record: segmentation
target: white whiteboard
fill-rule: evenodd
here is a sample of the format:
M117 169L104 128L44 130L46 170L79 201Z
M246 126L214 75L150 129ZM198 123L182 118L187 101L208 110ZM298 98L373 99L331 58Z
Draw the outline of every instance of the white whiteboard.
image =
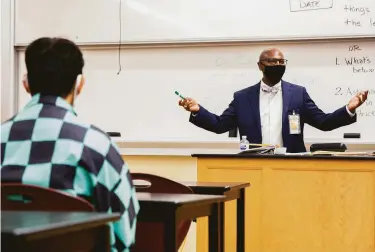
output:
M118 76L118 52L115 48L104 50L84 50L86 65L84 71L86 78L86 85L78 101L77 112L82 119L95 124L107 131L120 131L125 140L134 141L197 141L228 140L228 134L217 135L199 128L188 122L189 114L177 105L178 98L174 93L175 89L183 95L193 97L209 110L218 114L222 113L232 99L235 91L257 83L261 76L256 64L260 52L271 45L257 44L258 45L235 46L132 49L122 50L122 70ZM371 41L354 43L344 42L325 42L311 44L303 43L288 43L276 45L283 50L288 61L288 67L284 80L306 86L309 93L318 106L326 112L331 112L346 104L357 89L368 89L370 93L368 101L358 111L358 123L329 132L323 132L307 126L304 138L315 139L342 139L344 133L362 133L358 142L375 142L374 126L375 122L375 40ZM366 61L362 64L356 64L355 69L363 69L372 73L353 73L353 66L349 66L344 62L352 57ZM22 108L29 98L21 87L19 94L19 104ZM20 64L19 79L25 71L23 60L24 55L20 52L19 59ZM361 50L349 51L350 46L358 45ZM339 90L342 95L336 95Z
M357 36L375 37L375 0L229 0L80 0L15 0L15 44L26 44L35 39L42 36L63 36L82 44L117 43L120 38L120 1L121 3L121 38L123 42L133 43L152 42L175 42L238 40L257 40L319 38L352 37Z

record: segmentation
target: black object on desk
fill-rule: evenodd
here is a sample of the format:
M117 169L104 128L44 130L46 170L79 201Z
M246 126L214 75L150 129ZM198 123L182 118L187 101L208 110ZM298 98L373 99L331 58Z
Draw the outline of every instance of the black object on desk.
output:
M165 252L177 252L178 250L176 243L176 223L182 220L194 219L207 216L209 217L209 252L217 252L219 247L218 217L219 207L218 205L225 200L225 196L211 195L181 194L146 193L141 192L137 192L137 198L140 204L140 211L138 217L138 221L149 222L163 222L165 226Z
M40 212L32 211L28 212L20 211L2 211L1 216L1 227L2 249L3 252L13 251L42 252L93 251L110 251L110 230L107 223L116 221L120 218L120 214L112 214L89 212Z
M360 133L344 133L344 138L360 138Z
M244 183L235 182L231 183L221 182L178 182L191 188L195 194L226 195L225 201L237 200L237 252L245 252L245 189L250 186L250 183ZM224 223L225 211L224 202L219 204L219 220L220 240L220 244L221 252L223 252L225 247L225 243L224 234L225 228Z
M320 151L324 151L341 152L345 152L347 149L346 145L342 143L315 143L317 144L313 144L310 146L310 150L311 152Z
M228 135L230 138L237 138L238 134L238 129L236 126L236 128L229 130Z
M121 137L121 133L119 132L107 132L107 134L111 137Z

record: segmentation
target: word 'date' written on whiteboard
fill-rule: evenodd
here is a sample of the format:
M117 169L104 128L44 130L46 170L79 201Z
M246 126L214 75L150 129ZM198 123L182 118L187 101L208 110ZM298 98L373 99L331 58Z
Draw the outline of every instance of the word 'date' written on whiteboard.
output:
M289 0L290 4L290 11L295 12L299 11L316 10L325 9L329 9L333 7L333 0Z

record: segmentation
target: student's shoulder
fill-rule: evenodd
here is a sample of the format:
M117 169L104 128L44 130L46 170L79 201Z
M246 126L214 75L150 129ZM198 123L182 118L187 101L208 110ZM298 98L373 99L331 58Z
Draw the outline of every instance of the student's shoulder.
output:
M81 123L81 125L85 127L86 131L85 135L82 138L83 150L82 154L85 160L92 159L96 165L102 168L105 167L112 167L119 172L123 167L124 161L121 156L120 150L117 145L106 132L97 126L93 124Z
M88 124L87 128L88 128L89 133L94 133L96 137L97 136L103 138L103 140L110 142L112 142L112 141L109 135L103 130L97 126L93 124Z
M102 144L103 145L107 145L112 143L111 139L105 131L101 129L97 126L93 124L82 121L76 116L68 116L70 117L65 117L64 123L71 124L75 125L76 126L71 128L71 133L74 134L81 134L83 138L84 143L85 143L89 142L93 144L95 143L98 145Z
M93 124L85 124L86 129L87 127L87 132L85 137L85 141L86 143L89 142L94 143L98 145L106 146L110 145L114 145L114 143L110 136L103 130L97 126Z

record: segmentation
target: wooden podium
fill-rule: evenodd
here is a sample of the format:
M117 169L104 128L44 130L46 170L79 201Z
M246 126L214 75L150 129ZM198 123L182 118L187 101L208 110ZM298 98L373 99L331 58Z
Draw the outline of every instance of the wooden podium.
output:
M245 212L245 251L252 252L375 252L375 157L323 157L256 155L238 155L198 154L192 156L197 158L198 174L198 182L250 182L252 186L246 189ZM225 208L225 251L232 252L236 247L236 202L227 202ZM197 251L202 252L207 251L207 219L197 221Z

